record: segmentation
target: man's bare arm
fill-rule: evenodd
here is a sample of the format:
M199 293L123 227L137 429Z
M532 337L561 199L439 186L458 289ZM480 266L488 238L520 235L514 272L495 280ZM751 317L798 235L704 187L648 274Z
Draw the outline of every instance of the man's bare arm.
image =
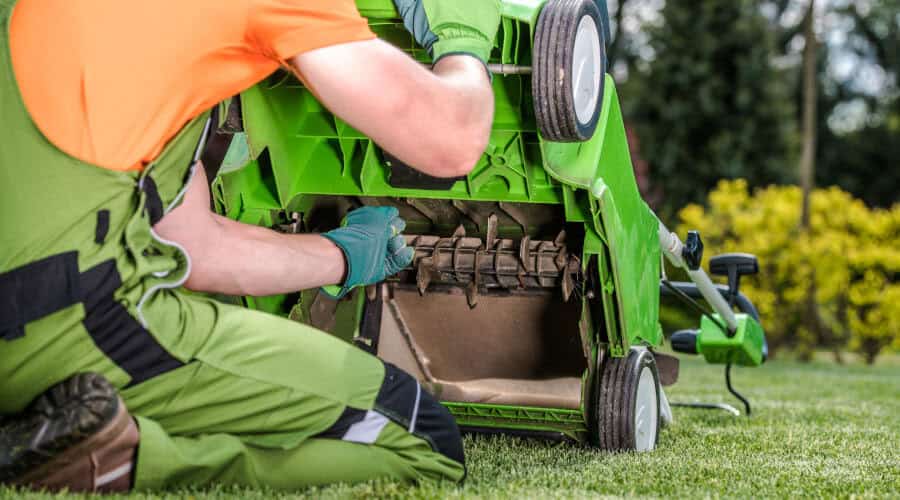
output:
M378 144L409 165L433 176L450 177L464 175L472 169L486 148L493 119L494 99L489 79L483 64L475 58L463 55L444 56L431 72L396 48L380 40L372 40L337 45L311 51L294 57L290 63L304 81L328 109L374 140Z
M395 48L381 41L373 40L323 48L297 56L291 62L306 83L329 109L405 162L431 175L447 177L462 175L470 171L485 150L493 118L493 94L483 63L469 56L446 56L430 71ZM201 167L193 180L182 204L164 217L155 228L158 234L185 247L194 262L186 287L194 290L239 295L271 295L341 283L346 273L345 257L340 249L326 238L315 235L287 235L229 220L210 211L208 183Z
M344 255L338 247L326 238L316 235L289 235L233 221L210 211L208 182L202 167L198 165L197 171L189 187L182 204L164 217L155 227L155 231L164 238L178 243L186 249L192 260L192 272L185 286L191 290L226 294L262 296L286 293L341 283L346 270Z

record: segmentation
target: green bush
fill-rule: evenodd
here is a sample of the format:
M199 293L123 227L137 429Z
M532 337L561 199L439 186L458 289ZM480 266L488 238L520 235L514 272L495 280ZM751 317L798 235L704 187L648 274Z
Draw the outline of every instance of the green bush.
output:
M742 280L742 290L757 304L772 350L788 346L808 355L817 347L839 351L846 348L862 353L870 364L885 347L900 350L900 266L900 203L889 209L873 209L836 187L814 191L811 198L811 218L809 231L802 230L799 224L802 193L796 186L772 186L749 193L746 180L723 181L710 193L706 207L692 204L680 211L680 234L692 229L700 230L707 248L706 256L729 252L750 252L760 257L760 276Z

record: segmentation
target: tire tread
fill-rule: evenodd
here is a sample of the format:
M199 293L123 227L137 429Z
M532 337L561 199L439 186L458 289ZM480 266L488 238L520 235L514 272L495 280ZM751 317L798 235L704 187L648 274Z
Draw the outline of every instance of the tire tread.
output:
M602 102L602 95L589 126L579 124L575 107L571 81L574 45L579 23L585 15L592 15L597 20L605 71L606 67L606 55L599 10L592 0L550 0L540 13L535 31L532 92L538 129L544 139L555 142L578 142L590 139L596 128ZM601 77L601 91L605 83ZM562 75L558 74L561 67Z

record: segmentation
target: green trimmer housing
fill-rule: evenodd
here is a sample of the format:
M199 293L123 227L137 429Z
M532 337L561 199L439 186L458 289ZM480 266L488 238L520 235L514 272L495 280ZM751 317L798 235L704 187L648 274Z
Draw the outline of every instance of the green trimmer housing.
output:
M652 352L665 341L658 320L663 256L688 271L695 283L666 284L686 295L706 298L718 313L702 322L700 332L680 332L686 351L706 353L708 361L752 365L762 362L763 332L755 318L731 311L732 290L713 285L700 267L692 265L698 254L665 229L640 196L634 176L615 84L606 73L605 39L608 32L605 10L591 0L503 0L503 21L490 64L496 101L495 120L487 150L472 172L460 179L437 179L418 173L325 109L301 83L286 73L277 73L241 95L243 130L235 134L214 187L216 209L234 219L287 232L319 232L335 228L348 210L365 205L394 205L408 222L407 242L417 250L413 265L384 283L357 290L338 302L315 289L276 297L244 297L245 305L311 324L358 345L411 372L450 409L463 429L563 436L609 449L650 450L656 445L660 423L670 415L661 385L675 382L678 360ZM391 0L356 0L375 33L426 65L431 60L404 29Z

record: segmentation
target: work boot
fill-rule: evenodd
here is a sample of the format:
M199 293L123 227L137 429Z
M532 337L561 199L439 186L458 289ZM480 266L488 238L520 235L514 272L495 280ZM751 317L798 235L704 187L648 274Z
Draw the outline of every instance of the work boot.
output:
M139 435L137 427L113 386L99 374L85 373L76 375L52 387L32 402L22 414L4 417L0 424L0 483L57 491L66 488L73 492L125 492L131 488L132 472Z

